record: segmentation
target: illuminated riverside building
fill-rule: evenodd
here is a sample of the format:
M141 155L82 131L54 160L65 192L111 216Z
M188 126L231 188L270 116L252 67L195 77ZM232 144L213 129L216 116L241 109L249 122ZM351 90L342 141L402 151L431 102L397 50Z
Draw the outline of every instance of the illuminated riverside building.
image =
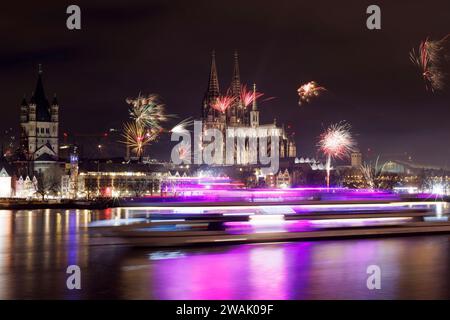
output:
M377 169L373 168L373 180L375 189L393 189L398 192L413 193L420 192L432 194L446 195L450 195L450 171L447 169L443 169L435 166L421 165L411 161L391 160L379 165ZM347 166L338 166L336 169L336 184L342 186L350 188L368 188L369 186L363 173L361 167Z
M153 171L152 168L144 164L112 163L98 163L90 162L80 166L75 177L73 174L65 175L61 185L61 191L64 198L74 198L76 193L76 198L115 197L139 196L152 195L159 192L159 184L161 173Z
M215 54L213 51L208 85L204 97L201 110L203 126L203 136L205 136L205 131L212 128L222 131L224 137L224 143L223 152L227 149L226 141L233 141L233 147L229 150L234 150L234 165L243 165L250 164L252 159L258 159L258 148L252 147L249 142L249 138L253 137L262 138L268 138L268 152L271 152L271 137L278 136L279 144L279 155L281 159L296 157L296 145L292 135L288 135L283 126L278 126L275 118L273 123L265 124L260 124L260 116L256 100L256 98L251 106L244 106L241 100L241 86L239 65L237 51L234 55L234 64L232 80L227 94L233 98L233 102L225 112L221 112L215 109L211 106L221 94L219 86L219 81L215 58ZM238 138L246 139L243 148L238 147L237 142ZM253 85L253 91L256 95L256 85Z
M77 164L73 163L70 165L71 169L62 177L61 188L61 193L63 198L87 198L89 199L99 197L133 197L161 195L161 186L166 179L170 177L188 177L188 168L165 163L153 163L131 162L124 161L118 162L95 160L77 161Z
M159 186L161 178L160 174L156 173L132 172L97 172L82 172L78 177L78 186L77 193L80 198L105 197L137 197L157 194L159 195L160 190Z
M6 168L0 168L0 198L6 198L11 197L12 193L12 186L11 177L5 169Z
M14 196L17 198L29 199L38 197L37 196L36 192L38 189L38 181L36 177L34 176L31 180L29 176L26 176L24 180L22 176L21 176L16 180L15 185L15 189Z

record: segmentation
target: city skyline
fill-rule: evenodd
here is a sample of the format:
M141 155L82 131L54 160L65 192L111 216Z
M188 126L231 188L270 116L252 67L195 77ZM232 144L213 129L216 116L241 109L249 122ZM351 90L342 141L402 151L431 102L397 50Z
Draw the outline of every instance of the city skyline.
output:
M44 3L2 3L0 25L0 95L3 107L0 119L0 300L143 300L160 315L199 318L231 318L244 315L280 318L289 313L298 317L298 300L334 300L332 309L348 313L348 303L341 305L338 300L391 300L450 299L450 124L450 0L371 2L367 1L217 0L128 0L62 2L49 0ZM97 308L104 318L112 310L118 317L138 310L127 308L103 308Z
M367 157L367 149L371 149L372 156L409 153L417 162L448 167L449 150L440 143L450 138L450 134L441 119L448 117L449 91L432 94L426 91L420 76L408 58L408 51L429 35L433 39L441 38L447 31L443 11L436 1L426 6L430 14L423 17L421 4L404 8L400 5L383 5L383 24L381 30L370 31L365 28L365 4L352 3L344 10L339 8L333 13L324 12L319 6L282 3L258 6L258 14L251 15L253 3L240 4L229 2L227 11L225 4L200 5L180 12L176 5L168 7L163 2L143 3L137 1L133 8L117 5L101 9L95 4L81 4L83 18L82 31L70 31L65 28L65 7L57 4L48 9L33 6L25 8L26 25L15 29L17 37L6 37L5 49L2 53L0 83L4 89L2 97L7 109L0 123L2 129L14 128L17 132L20 102L25 92L29 98L34 87L38 64L43 63L45 85L49 98L57 91L61 107L61 128L66 133L100 133L112 127L119 129L127 116L126 97L154 93L161 95L170 113L178 114L180 119L191 116L200 118L200 106L207 83L210 52L215 49L220 81L224 86L231 82L234 51L238 49L242 82L250 85L255 82L260 90L275 99L261 104L263 122L273 119L291 126L296 133L298 156L315 156L318 136L327 125L344 119L351 123L362 151ZM301 84L315 79L328 89L327 93L308 105L298 106L297 88ZM163 142L150 147L150 156L169 157ZM14 23L15 6L10 4L5 8L14 11L5 24ZM411 23L397 21L398 13L410 17ZM119 20L123 9L131 19ZM53 18L38 23L40 14ZM200 16L207 20L198 25L194 22ZM113 17L111 21L100 18L104 16ZM242 8L239 15L234 8ZM330 27L340 21L339 27ZM43 35L42 42L36 40Z

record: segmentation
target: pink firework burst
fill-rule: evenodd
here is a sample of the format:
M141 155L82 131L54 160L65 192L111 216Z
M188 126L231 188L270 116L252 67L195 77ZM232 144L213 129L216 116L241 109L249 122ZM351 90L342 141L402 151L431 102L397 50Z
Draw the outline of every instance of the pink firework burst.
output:
M191 155L190 148L188 146L184 145L179 145L177 149L180 160L186 160L190 159Z
M250 106L253 102L254 101L258 99L264 95L264 93L258 92L255 90L252 91L247 89L246 85L244 85L241 87L240 98L242 103L244 107L246 107Z
M326 173L327 171L326 182L328 188L330 184L331 158L339 158L341 159L347 157L354 151L356 146L356 142L353 138L350 132L350 125L344 122L339 123L330 125L325 132L321 134L320 139L318 145L321 152L325 155L327 159L326 166Z
M344 122L339 123L330 125L320 137L320 140L318 144L320 151L324 153L328 157L341 159L347 157L351 152L355 150L356 142L353 138L350 132L351 127L348 123Z
M235 98L229 95L225 95L227 96L221 96L217 97L215 101L211 104L211 107L219 111L220 112L225 113L226 111L231 105L235 100Z

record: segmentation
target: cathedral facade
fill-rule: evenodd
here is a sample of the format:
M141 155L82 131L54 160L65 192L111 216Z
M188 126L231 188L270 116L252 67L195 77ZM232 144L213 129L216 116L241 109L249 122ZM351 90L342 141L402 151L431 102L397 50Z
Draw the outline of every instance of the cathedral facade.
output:
M203 133L208 129L213 128L221 130L227 137L236 138L240 136L249 137L249 135L255 135L259 138L266 138L270 141L271 137L278 136L278 154L281 159L292 158L296 158L296 145L292 135L288 135L283 126L277 125L275 118L272 123L264 124L260 124L260 114L256 99L254 99L251 106L244 106L241 100L241 93L242 87L241 83L238 56L236 51L234 55L234 60L233 73L230 86L225 93L233 98L233 104L222 113L211 106L222 94L219 85L219 80L215 58L215 54L213 51L208 84L203 100L201 109L203 128ZM249 144L242 148L237 148L236 141L233 142L235 151L234 164L241 165L250 164L249 160L257 158L258 149ZM253 92L256 96L256 86L254 83L253 88ZM269 145L268 149L269 153L273 146Z

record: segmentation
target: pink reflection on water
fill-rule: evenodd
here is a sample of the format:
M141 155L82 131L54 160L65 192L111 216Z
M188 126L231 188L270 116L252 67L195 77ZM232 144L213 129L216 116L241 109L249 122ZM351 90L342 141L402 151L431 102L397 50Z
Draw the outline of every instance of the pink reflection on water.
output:
M233 247L225 252L210 252L206 254L196 254L188 255L182 258L157 261L155 267L151 269L155 272L152 277L156 281L163 281L165 285L155 288L156 299L192 299L196 300L209 299L223 300L228 299L285 299L289 297L287 291L287 274L285 270L284 251L283 247L262 247L246 245L239 247Z
M288 289L288 278L285 261L285 251L282 247L276 246L269 246L265 247L254 247L250 249L249 257L250 279L250 286L254 289L249 292L249 299L261 300L268 299L279 299L281 300L289 298Z
M153 278L159 279L155 281L164 281L164 286L157 288L156 295L158 299L192 299L196 300L207 299L233 299L238 293L239 289L235 280L239 278L240 268L240 262L239 255L233 255L225 257L219 254L195 255L196 254L182 258L157 261L157 266L154 270Z
M138 277L150 277L152 298L157 299L299 299L389 299L398 297L440 296L445 294L445 284L432 282L440 278L432 272L419 273L416 269L413 273L400 269L405 261L413 261L421 266L426 266L441 275L446 272L447 264L440 266L433 263L433 259L444 252L448 246L437 249L431 240L428 244L422 237L411 238L305 242L245 245L234 247L211 248L200 251L187 251L183 258L153 261L151 269ZM367 290L366 283L368 275L366 271L368 266L373 264L381 266L383 279L382 290ZM424 291L415 291L416 286ZM414 278L406 278L412 274Z
M288 243L257 245L245 245L224 249L214 249L201 253L188 254L182 258L156 261L152 268L151 278L153 298L174 300L181 299L192 299L196 300L209 299L248 299L252 300L281 299L309 299L313 298L340 299L351 296L361 298L379 298L381 293L371 292L366 288L367 265L379 263L387 258L385 250L390 246L383 242L362 240L336 243L331 241ZM396 286L395 281L385 285L383 295L391 296ZM389 272L396 272L395 269L389 268Z

